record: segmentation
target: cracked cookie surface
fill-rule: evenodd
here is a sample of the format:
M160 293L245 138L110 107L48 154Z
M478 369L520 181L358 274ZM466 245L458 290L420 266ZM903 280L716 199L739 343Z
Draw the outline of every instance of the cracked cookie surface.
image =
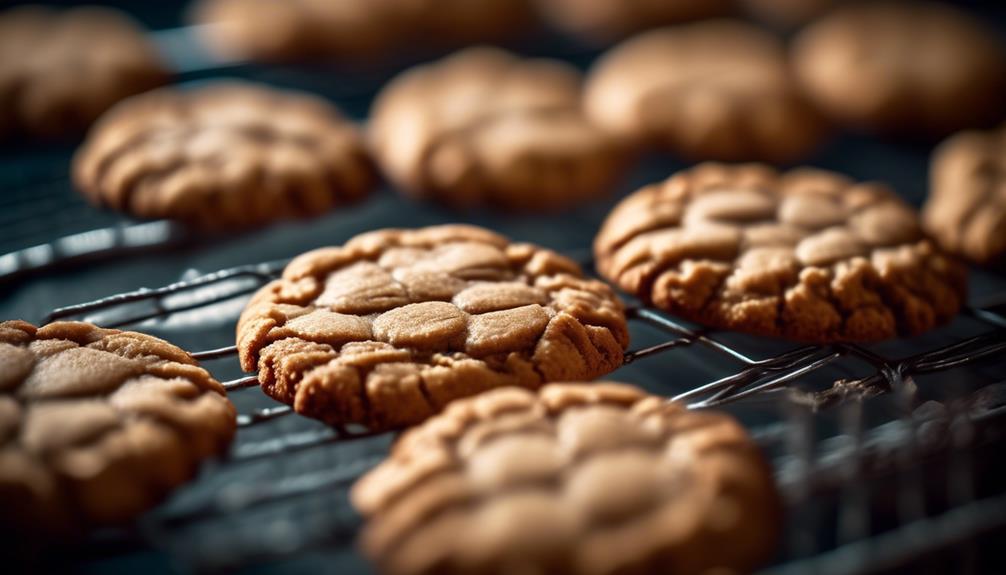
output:
M357 236L341 247L324 248L301 255L288 265L281 279L264 286L252 299L238 322L237 343L243 370L257 372L264 392L301 413L336 425L361 424L373 430L394 429L417 423L442 409L449 401L506 385L536 387L549 381L595 378L620 367L629 338L622 304L605 283L584 278L576 263L551 251L528 244L514 243L492 232L472 226L452 225L408 230L381 230Z
M613 140L589 122L580 109L580 77L574 68L557 61L518 58L498 49L473 48L403 73L381 91L372 109L370 135L376 159L387 176L403 191L417 197L434 199L455 207L488 206L526 212L554 210L609 193L623 168L623 157Z
M796 75L805 91L817 106L837 121L867 130L937 136L968 127L977 127L1003 117L1003 102L1006 98L1006 50L993 31L968 14L943 2L885 1L847 3L801 31L793 43L793 64Z
M60 11L38 6L27 6L0 11L0 141L20 137L54 138L71 135L84 130L105 110L121 99L153 88L168 81L169 73L153 46L136 23L123 13L108 8L88 7Z
M961 254L973 261L984 264L1001 263L1006 255L1006 123L996 130L985 132L974 131L958 134L943 143L933 154L930 178L930 194L923 211L923 220L927 229L944 249Z
M178 219L202 228L219 229L252 227L280 219L318 215L366 196L377 183L358 129L326 101L310 95L241 82L223 82L185 91L169 88L134 97L114 108L97 123L74 159L74 181L79 190L94 203L142 217Z
M453 403L441 414L403 434L386 460L358 481L351 491L352 504L368 519L360 540L362 550L388 575L495 573L560 573L579 574L747 572L772 555L779 530L780 510L770 471L756 445L732 417L712 411L691 411L629 385L599 382L592 384L549 384L536 393L516 388L499 389Z
M940 252L921 232L915 212L882 184L856 183L836 173L806 168L784 172L758 164L733 165L703 164L641 189L620 203L608 217L594 243L598 271L625 290L678 316L714 327L811 342L869 341L922 333L952 318L965 300L966 269Z
M54 536L75 533L90 527L126 522L158 502L172 489L190 479L201 461L224 452L235 431L235 412L222 387L184 351L155 337L75 322L56 322L38 328L24 321L0 322L0 501L3 505L2 531L16 533L15 538L39 531Z
M637 36L610 50L591 67L584 95L584 107L589 117L611 133L632 144L665 149L689 158L732 161L739 160L787 161L808 153L820 141L825 129L819 117L802 98L789 70L784 48L778 39L754 26L737 21L716 20L657 30Z

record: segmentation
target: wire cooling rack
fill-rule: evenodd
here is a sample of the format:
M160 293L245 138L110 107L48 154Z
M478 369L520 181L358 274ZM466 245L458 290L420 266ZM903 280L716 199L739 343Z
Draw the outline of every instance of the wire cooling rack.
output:
M1001 476L990 488L983 452L995 448L1006 425L1006 385L949 385L940 401L925 401L917 379L928 374L949 374L981 364L1000 374L1006 362L1006 319L1002 314L1005 292L962 311L972 335L906 355L888 355L876 348L850 344L789 346L778 352L756 357L728 334L702 331L647 306L632 305L627 312L634 331L650 329L657 340L625 353L625 364L653 363L672 378L673 351L705 352L729 374L668 396L694 409L759 405L763 422L752 427L752 434L771 458L787 509L787 541L770 572L870 573L883 571L949 550L958 572L974 572L986 566L975 549L982 536L1006 528L1006 494ZM238 440L230 455L199 481L210 486L201 497L180 498L145 521L146 535L203 568L231 567L264 557L281 557L351 541L360 524L344 500L350 483L380 460L392 435L317 425L284 425L284 421L301 420L288 406L271 404L240 411ZM153 289L141 289L51 311L47 320L80 318L108 327L168 325L180 317L219 313L232 317L251 292L280 274L286 260L223 269ZM326 446L355 444L359 447L301 471L289 460L309 461ZM223 384L240 406L241 399L258 386L255 374L228 380ZM192 353L202 362L235 361L236 348L232 345ZM248 535L262 526L253 518L280 503L288 519L267 521L266 534ZM248 480L247 468L282 468L283 472ZM328 502L308 504L316 512L290 513L300 502L320 499ZM833 378L824 372L837 367L848 377ZM199 330L198 319L185 328Z

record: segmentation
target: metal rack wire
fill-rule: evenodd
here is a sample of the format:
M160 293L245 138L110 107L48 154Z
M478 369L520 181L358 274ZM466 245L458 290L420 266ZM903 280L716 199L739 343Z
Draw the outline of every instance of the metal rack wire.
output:
M731 363L731 374L669 397L700 409L771 396L781 413L772 423L752 429L752 435L772 455L778 482L787 502L791 538L774 571L794 574L812 569L827 573L864 573L902 564L907 560L1006 525L1006 493L979 500L975 488L975 450L996 437L1006 421L1006 406L987 401L988 388L976 394L961 393L942 404L928 403L916 409L917 377L934 372L943 372L989 360L999 365L1006 363L1006 320L993 304L967 308L963 313L981 326L980 333L957 342L894 359L860 345L801 346L757 360L716 334L692 328L655 309L637 305L629 308L630 325L649 325L661 332L664 341L627 352L625 364L654 360L671 350L703 348ZM278 276L286 261L275 261L221 270L154 289L140 289L54 310L46 319L82 318L109 327L142 324L243 297ZM231 516L276 502L332 490L344 491L352 481L381 458L371 454L350 461L277 480L232 487L160 518L157 529L163 532L222 516ZM288 456L327 445L384 436L363 430L322 427L302 431L269 433L265 438L239 443L222 465L224 469ZM895 524L874 536L871 524L871 482L882 478L895 486ZM926 514L927 485L923 466L934 459L952 462L941 471L946 475L946 512ZM793 386L829 365L855 361L868 369L862 377L836 379L822 389L806 391ZM238 416L241 430L266 426L294 413L287 405L258 408ZM893 401L895 416L871 427L867 422L863 405L879 395ZM318 527L328 539L351 539L358 524L350 514ZM224 359L237 354L234 345L195 352L193 357L205 361ZM831 497L838 509L834 526L822 526L822 513L813 509ZM837 419L838 433L817 438L816 424L823 414ZM224 382L230 393L258 386L253 374ZM834 545L823 550L810 535L821 530L834 531Z

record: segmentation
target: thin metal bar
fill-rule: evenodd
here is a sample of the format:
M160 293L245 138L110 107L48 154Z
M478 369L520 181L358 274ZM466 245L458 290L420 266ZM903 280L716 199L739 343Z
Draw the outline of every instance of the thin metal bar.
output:
M250 375L233 380L222 382L223 388L228 392L257 386L259 382L257 375Z
M237 418L237 427L248 427L269 421L293 413L292 407L285 405L282 405L273 407L260 409L250 414L240 414Z
M746 364L752 364L757 363L736 350L706 336L690 330L657 312L649 308L631 308L626 312L629 317L636 317L659 328L681 335L689 339L703 343L709 347Z
M58 308L50 313L46 319L47 323L58 319L110 308L120 305L153 299L180 292L242 277L248 277L265 281L271 280L277 272L274 261L268 263L234 267L204 275L193 279L176 282L160 288L142 288L129 292L117 294L89 302Z
M623 364L626 365L643 358L663 352L676 347L684 346L689 344L693 341L685 337L672 340L637 350L626 352L623 358Z
M231 345L225 347L189 353L193 358L200 361L212 360L231 356L237 353L237 345Z
M841 356L841 352L836 351L796 370L779 376L757 386L720 398L716 398L690 405L694 408L704 408L717 406L728 402L735 401L766 391L780 387L786 383L825 366Z

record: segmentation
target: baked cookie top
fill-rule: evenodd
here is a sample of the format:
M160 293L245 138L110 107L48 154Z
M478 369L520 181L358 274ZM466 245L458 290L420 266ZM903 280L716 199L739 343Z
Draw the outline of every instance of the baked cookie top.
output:
M74 159L73 174L75 185L91 202L145 218L167 218L181 220L198 227L210 229L251 227L279 219L317 215L367 195L377 183L358 129L331 104L311 95L242 82L220 82L189 90L163 89L132 98L111 109L95 126Z
M383 572L394 575L493 573L568 573L572 574L748 572L772 555L779 530L779 506L770 471L757 447L733 418L713 411L691 411L631 386L611 383L548 385L537 393L515 388L500 389L450 404L443 413L404 433L386 460L358 481L351 491L351 501L368 520L360 541L364 553L377 562Z
M205 26L204 37L211 50L221 57L281 62L323 57L356 60L380 58L420 41L424 44L454 45L465 42L501 39L511 34L526 22L528 11L524 0L285 0L202 0L195 5L193 20Z
M1006 123L996 130L984 132L972 131L957 134L939 146L932 156L930 180L930 194L923 211L923 221L928 232L947 250L961 254L976 262L985 264L1001 262L1006 252Z
M544 17L560 29L586 40L599 43L619 39L644 29L656 27L727 14L733 8L731 0L672 0L668 1L638 0L534 0Z
M622 304L604 283L584 278L578 265L554 252L528 244L514 243L490 231L471 226L449 225L409 230L381 230L357 236L341 247L324 248L301 255L288 265L281 279L264 286L252 299L238 322L237 341L242 367L247 371L258 370L258 379L268 395L293 406L297 412L334 424L362 424L375 431L417 424L457 398L508 385L535 387L550 381L594 378L620 367L629 338Z
M784 49L779 39L751 25L731 20L714 20L652 31L628 40L602 56L589 72L584 98L585 110L591 119L625 141L662 148L687 157L697 159L786 161L810 152L823 136L822 122L802 98L790 74Z
M139 333L99 328L88 323L56 322L38 328L24 321L0 322L0 501L4 510L0 526L3 533L65 535L95 526L126 522L162 499L170 490L190 479L200 461L225 451L235 431L235 412L221 385L186 352L162 340Z
M150 89L167 81L169 73L156 51L136 23L117 10L95 7L77 8L59 11L37 6L26 6L0 11L0 140L18 137L57 138L82 131L112 104L128 96Z
M436 62L411 69L395 79L380 92L371 112L370 137L377 160L388 177L402 190L414 196L436 199L456 207L484 205L528 212L555 209L608 193L621 171L622 157L612 139L588 121L580 109L580 76L571 66L552 60L523 60L496 49L472 48Z
M621 202L608 217L595 241L594 251L600 273L624 289L676 315L714 327L811 342L868 341L921 333L952 318L965 300L965 268L942 254L922 235L915 212L886 187L876 183L856 183L838 173L806 168L784 172L758 164L728 165L708 163L678 173L663 182L644 187Z
M1004 116L1003 103L1006 99L1006 52L994 33L970 16L944 3L879 1L852 3L838 9L804 30L794 41L793 57L796 74L807 93L821 109L837 120L865 129L939 135L963 128L981 125Z

